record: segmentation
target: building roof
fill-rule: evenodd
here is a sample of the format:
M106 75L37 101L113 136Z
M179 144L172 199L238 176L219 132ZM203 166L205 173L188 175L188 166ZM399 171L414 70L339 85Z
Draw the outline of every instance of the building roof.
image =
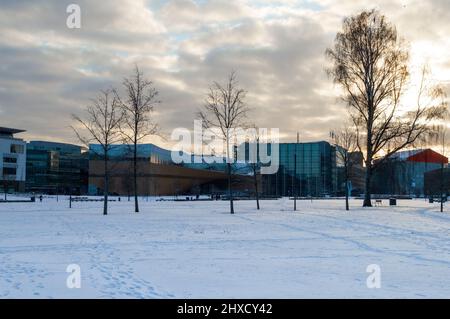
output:
M435 163L444 163L444 164L448 163L448 158L436 152L431 149L418 149L414 150L410 150L402 151L396 153L391 156L391 159L394 159L404 161L412 162Z
M36 140L38 141L32 141L28 142L28 144L27 148L31 150L33 149L35 150L56 151L60 151L62 150L72 152L77 152L77 153L81 152L82 147L78 145L66 143L56 142L46 141L42 141Z
M171 151L162 148L150 143L146 144L138 144L137 149L138 157L145 158L149 158L153 155L158 155L162 159L167 161L171 161ZM110 147L109 156L114 157L132 157L132 145L124 144L115 144ZM104 153L102 146L98 144L89 144L89 152L92 154L100 155Z
M408 157L407 161L414 162L434 163L443 164L447 164L448 162L448 158L430 149L427 149L420 152L414 154L409 157Z
M19 129L10 128L4 127L0 127L0 134L9 135L11 135L25 132L25 130Z
M424 151L424 149L416 149L414 150L410 150L400 151L395 153L390 156L391 159L406 160L408 160L408 158L416 154L420 153Z

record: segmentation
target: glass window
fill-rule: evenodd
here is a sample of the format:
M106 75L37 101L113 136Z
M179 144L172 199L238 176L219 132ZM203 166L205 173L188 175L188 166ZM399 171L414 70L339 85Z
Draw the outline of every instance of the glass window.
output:
M23 154L24 152L24 147L23 145L13 144L12 144L10 149L10 153L17 154Z
M16 168L14 168L4 167L3 170L3 176L14 175L16 175Z
M5 157L3 159L4 164L5 163L11 163L16 164L17 162L17 158Z

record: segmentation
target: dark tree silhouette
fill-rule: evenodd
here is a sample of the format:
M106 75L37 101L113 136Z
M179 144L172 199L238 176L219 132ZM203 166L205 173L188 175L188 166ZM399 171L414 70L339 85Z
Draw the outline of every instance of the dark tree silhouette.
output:
M111 169L109 163L109 153L114 145L122 140L120 129L120 124L124 117L124 115L112 90L109 90L101 92L97 98L93 99L91 105L86 107L86 120L76 115L71 116L78 123L78 128L71 126L80 141L88 148L91 143L98 143L101 147L101 153L95 155L103 158L104 166L104 205L103 214L107 215L108 211L109 179ZM86 131L87 135L83 135L82 131Z
M123 99L116 91L116 97L125 115L121 126L121 130L124 137L125 142L132 147L131 151L133 155L133 179L135 206L135 212L139 212L138 193L138 189L137 176L138 178L137 165L138 160L137 151L137 145L149 136L157 134L160 129L153 119L154 107L161 102L157 98L159 93L154 87L153 82L145 78L143 73L136 65L133 75L124 79L123 84L125 91L125 96Z
M377 11L371 10L346 18L343 23L342 31L338 32L334 42L334 46L326 51L327 57L332 61L333 65L328 72L335 82L341 86L344 91L343 99L348 105L352 120L356 128L358 147L363 153L366 168L365 183L365 196L363 206L371 206L371 181L374 168L374 159L384 150L384 159L388 159L394 153L410 146L432 129L430 123L442 115L440 105L435 105L433 98L429 103L423 104L421 98L423 91L418 93L419 101L416 106L411 106L407 109L402 109L401 99L409 75L408 70L408 51L403 41L399 39L395 26L389 23L384 16ZM378 164L384 161L380 160Z
M441 97L442 101L442 105L446 108L441 123L435 124L435 130L430 135L430 140L433 144L438 145L441 150L443 155L447 154L446 153L447 147L448 124L450 119L450 111L447 102L445 93L442 91ZM447 196L445 188L445 181L444 166L446 164L442 161L440 172L440 183L439 187L440 191L440 212L443 212L444 208L444 200Z
M346 210L349 211L349 175L352 168L352 163L351 153L355 152L357 148L357 138L355 132L348 126L340 131L330 133L333 143L336 149L337 156L342 162L344 166L345 195L345 200Z
M238 84L235 72L231 72L224 86L216 81L211 86L204 105L203 110L198 113L199 118L202 120L202 124L205 129L217 128L219 132L219 137L225 142L226 152L228 183L228 190L230 205L230 213L234 214L232 183L232 168L231 161L232 157L231 150L233 139L234 130L244 125L244 120L248 111L248 107L244 102L246 91L238 87Z
M259 152L260 143L261 137L260 139L259 128L255 126L251 128L252 135L248 137L251 139L248 144L249 150L249 158L248 160L252 171L254 188L256 201L257 210L260 210L259 192L258 185L257 175L260 170L261 166L259 161L258 150ZM251 150L251 143L255 143L256 149Z

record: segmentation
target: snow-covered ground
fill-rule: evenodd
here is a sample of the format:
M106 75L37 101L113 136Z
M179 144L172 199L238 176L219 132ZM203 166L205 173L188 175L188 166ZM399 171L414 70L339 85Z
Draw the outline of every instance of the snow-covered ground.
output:
M0 203L0 298L46 298L50 297L75 298L234 298L397 297L450 297L450 212L438 213L438 204L430 204L423 200L399 201L399 206L394 208L387 206L362 209L359 201L352 201L352 211L346 212L342 209L344 202L339 200L303 201L298 202L299 211L293 213L291 200L262 201L262 211L256 211L254 201L236 201L236 215L228 215L228 203L224 201L204 202L161 202L141 200L141 213L132 213L133 204L125 200L111 203L110 216L101 215L101 202L74 203L74 208L68 209L68 200L47 198L41 203ZM81 289L69 289L66 285L67 274L66 269L69 264L79 264L81 271ZM381 288L369 289L366 284L367 265L378 264L381 271Z

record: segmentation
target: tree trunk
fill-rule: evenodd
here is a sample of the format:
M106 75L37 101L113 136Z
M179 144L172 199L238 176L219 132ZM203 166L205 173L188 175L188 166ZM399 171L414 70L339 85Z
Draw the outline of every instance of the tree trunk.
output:
M228 189L230 205L230 214L234 214L233 196L232 191L232 180L231 167L231 163L227 163L228 182Z
M440 206L440 212L443 212L444 198L444 164L442 161L441 166L441 180L440 191L441 195Z
M297 155L298 154L294 153L294 172L293 176L292 191L294 199L294 211L298 210L297 209L297 195L295 187L296 186L295 183L297 172ZM297 137L297 142L298 144L298 135ZM297 144L295 145L297 146Z
M133 167L133 174L134 190L135 208L135 212L137 213L139 212L138 195L137 184L138 186L137 179L137 141L135 141L134 148Z
M260 208L259 201L258 184L257 181L256 170L254 170L254 179L255 193L257 206L257 210L261 209Z
M104 202L103 215L107 215L108 211L108 203L109 181L108 174L109 176L108 167L108 162L107 155L105 155L104 164Z
M348 158L345 158L345 193L346 211L349 211L349 177ZM348 157L347 155L346 157Z
M365 183L365 193L364 198L363 207L372 207L371 198L371 183L372 171L370 165L372 164L367 165L366 163Z
M372 145L372 130L373 116L370 111L367 130L367 139L366 143L367 151L366 161L365 184L365 193L364 198L363 207L372 207L371 198L371 188L372 166L372 161L373 157L372 150L373 152ZM371 100L369 100L369 106L373 106ZM369 107L370 110L373 108Z
M345 184L346 184L345 198L346 204L346 211L349 211L349 194L348 187L349 183L348 185L348 181L347 179Z

